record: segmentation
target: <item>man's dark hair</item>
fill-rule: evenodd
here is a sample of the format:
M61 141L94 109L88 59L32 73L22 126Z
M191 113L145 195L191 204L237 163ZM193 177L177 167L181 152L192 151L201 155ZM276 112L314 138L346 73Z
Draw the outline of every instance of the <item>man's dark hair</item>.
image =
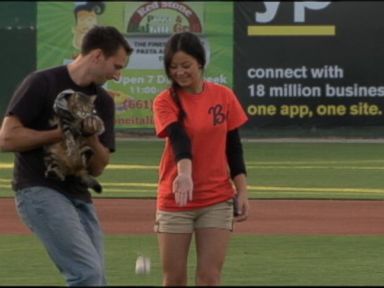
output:
M87 55L91 51L95 49L101 49L105 57L109 57L116 54L120 47L123 47L129 56L133 51L133 50L125 38L115 27L109 26L95 26L86 33L83 39L81 49L81 55Z

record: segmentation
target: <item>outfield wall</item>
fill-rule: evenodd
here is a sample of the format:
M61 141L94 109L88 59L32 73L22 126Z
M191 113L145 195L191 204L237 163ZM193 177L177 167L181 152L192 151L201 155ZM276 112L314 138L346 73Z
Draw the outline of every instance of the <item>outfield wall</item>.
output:
M379 137L383 136L384 87L381 81L384 77L381 67L384 62L384 22L380 14L384 9L384 3L372 1L311 2L255 1L221 2L215 1L197 2L193 1L173 2L112 1L72 2L10 2L0 2L0 38L4 44L0 47L2 58L0 97L0 111L2 115L15 87L27 73L33 70L69 63L78 52L82 36L80 32L85 30L87 23L115 26L124 34L135 51L120 81L109 81L105 87L114 98L116 106L116 129L123 134L145 135L153 134L152 103L154 96L169 84L163 72L162 59L163 47L166 40L174 31L189 30L199 35L207 51L206 78L228 86L234 89L249 117L249 121L243 130L243 134L250 137Z
M36 3L32 2L16 2L6 1L0 3L0 37L1 41L0 52L1 62L0 77L1 81L0 90L0 115L3 116L7 104L15 88L25 75L36 68Z

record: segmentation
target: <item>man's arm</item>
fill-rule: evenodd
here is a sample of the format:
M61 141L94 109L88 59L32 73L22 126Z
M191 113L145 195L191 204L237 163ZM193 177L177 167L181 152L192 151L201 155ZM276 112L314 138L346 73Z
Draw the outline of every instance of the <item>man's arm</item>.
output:
M110 151L99 139L98 135L104 132L104 126L100 117L94 116L89 116L83 120L81 127L83 135L87 137L86 140L87 144L91 147L94 153L89 160L88 165L88 171L91 175L96 176L100 176L105 168L108 164L110 159Z
M110 159L110 153L109 149L104 146L99 140L98 136L95 134L87 138L87 144L93 149L94 153L92 157L90 159L88 165L88 169L89 173L93 176L97 176L101 175L105 168L108 164Z
M0 150L4 152L22 152L38 148L42 146L60 141L63 137L63 134L60 128L44 131L40 131L24 127L20 120L15 116L6 116L3 121L0 131Z

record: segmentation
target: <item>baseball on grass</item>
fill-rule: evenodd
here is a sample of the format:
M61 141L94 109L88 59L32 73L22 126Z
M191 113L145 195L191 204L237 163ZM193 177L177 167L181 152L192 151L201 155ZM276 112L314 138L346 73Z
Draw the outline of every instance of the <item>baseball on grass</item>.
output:
M150 271L150 267L151 263L150 262L150 258L148 257L142 256L138 256L137 261L136 259L136 263L135 270L136 274L148 274Z

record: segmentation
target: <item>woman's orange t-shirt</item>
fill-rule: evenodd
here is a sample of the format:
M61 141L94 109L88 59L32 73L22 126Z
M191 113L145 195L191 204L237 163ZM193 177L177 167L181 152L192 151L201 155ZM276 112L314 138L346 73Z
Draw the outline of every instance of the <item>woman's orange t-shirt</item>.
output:
M172 123L178 121L179 109L172 98L169 89L162 92L155 98L153 106L156 135L161 138L167 137L159 168L159 179L157 203L157 208L166 211L181 211L208 206L233 198L234 190L230 177L226 155L226 146L227 132L241 126L247 121L247 117L237 98L231 89L225 86L211 82L205 81L203 91L199 94L190 94L184 91L177 91L182 106L186 113L183 123L187 134L191 140L192 152L192 177L194 185L193 200L187 202L186 206L181 207L176 204L172 190L172 184L177 174L177 169L171 144L165 129Z

